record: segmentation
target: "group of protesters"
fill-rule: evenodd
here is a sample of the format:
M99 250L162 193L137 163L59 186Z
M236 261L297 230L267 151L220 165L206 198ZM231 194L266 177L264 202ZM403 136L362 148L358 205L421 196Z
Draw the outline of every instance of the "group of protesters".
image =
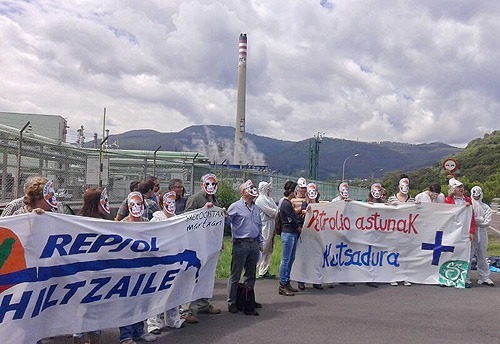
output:
M241 198L224 210L226 225L231 227L232 244L230 276L227 285L227 303L229 312L238 314L237 299L237 286L243 274L243 283L253 290L257 278L270 279L277 278L270 271L275 235L281 235L282 253L279 271L278 295L292 296L306 288L305 282L297 281L296 289L290 282L290 274L294 261L297 244L309 206L321 201L316 183L309 183L302 177L295 181L288 180L283 187L283 197L277 202L271 198L271 182L261 181L257 186L249 179L239 186ZM167 191L161 191L160 180L154 176L141 181L135 181L130 184L130 192L121 204L114 220L126 222L166 221L170 218L188 211L219 206L216 196L218 183L216 175L209 173L201 178L201 190L187 198L181 178L169 180ZM478 185L471 189L471 197L465 195L464 185L454 177L449 180L448 197L444 196L438 183L431 184L428 189L413 197L409 193L410 180L402 174L397 192L390 197L379 182L372 185L365 201L372 203L385 203L390 206L410 202L422 202L443 203L473 206L473 214L470 226L471 258L477 255L478 284L494 286L489 276L489 267L486 259L487 235L486 230L491 221L492 212L488 205L482 202L483 193ZM165 327L180 328L186 323L198 323L197 314L221 314L221 309L214 307L208 299L201 299L166 310L163 314L147 319L147 330L143 321L120 328L120 343L134 344L138 341L152 342ZM32 212L39 214L57 209L58 204L53 182L40 175L28 178L24 186L24 196L9 203L1 216L15 215ZM83 206L77 215L110 220L110 211L107 190L103 188L90 188L84 191ZM343 180L338 186L338 195L331 202L349 202L349 184ZM94 331L87 334L91 344L100 343L100 331ZM85 343L83 333L75 333L73 338L75 344ZM392 281L391 285L397 286L401 282L406 286L412 285L409 281ZM465 286L469 289L472 285L468 271ZM312 284L313 289L322 290L322 284ZM366 282L370 287L378 287L376 283ZM255 302L255 308L263 307L259 302ZM342 283L353 287L353 283L346 282Z

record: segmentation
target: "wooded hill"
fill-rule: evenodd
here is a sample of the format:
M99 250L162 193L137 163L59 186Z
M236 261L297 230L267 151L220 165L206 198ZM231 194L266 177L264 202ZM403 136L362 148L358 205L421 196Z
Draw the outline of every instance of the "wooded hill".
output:
M470 190L473 186L478 185L483 189L485 202L490 202L492 198L500 197L500 131L497 130L480 138L471 141L464 150L451 156L458 161L459 167L458 171L454 173L458 179L464 183L466 190ZM426 189L433 182L439 182L442 186L442 191L446 196L447 192L447 174L442 169L443 158L430 167L416 170L410 172L406 171L394 171L386 174L383 181L383 185L388 189L390 193L396 192L401 173L404 172L410 177L411 191L413 195Z
M342 176L342 169L345 158L356 154L360 156L350 159L346 165L345 173L346 179L360 179L381 178L387 171L402 170L409 171L433 165L439 160L461 151L461 149L443 143L411 144L392 142L363 142L324 137L320 144L318 180L339 180ZM136 130L116 135L111 135L108 142L112 143L116 141L121 149L148 150L154 151L161 145L161 150L174 151L194 151L202 153L210 160L219 164L226 159L231 163L233 156L234 127L212 125L204 126L198 125L186 128L180 132L162 133L152 130ZM282 174L308 177L309 169L310 139L295 142L282 140L246 133L247 145L247 156L251 165L267 165L271 170L278 171Z

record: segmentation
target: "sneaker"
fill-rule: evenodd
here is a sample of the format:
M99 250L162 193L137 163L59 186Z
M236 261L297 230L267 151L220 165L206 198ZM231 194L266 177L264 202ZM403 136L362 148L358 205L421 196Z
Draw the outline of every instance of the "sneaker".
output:
M120 341L120 344L138 344L135 341L130 338Z
M285 285L280 285L278 289L278 291L279 295L290 296L294 296L295 294Z
M185 322L191 324L195 324L199 322L198 318L194 315L193 314L185 313L186 314L181 314L180 317L182 320L183 318Z
M161 331L162 333L161 329L156 328L148 332L155 335L157 335L161 334Z
M292 287L290 283L289 282L286 286L288 290L289 290L293 293L297 293L299 291L296 288ZM299 288L300 290L300 285Z
M465 284L465 288L472 288L472 282L470 281L466 281Z
M408 281L404 281L404 286L411 286L412 284L412 283Z
M136 341L140 341L151 342L156 341L157 337L156 336L152 334L144 333L144 334L138 337L134 338Z
M208 314L212 315L219 314L221 313L221 309L216 308L211 305L209 305L209 307L207 309L201 310L198 311L198 314Z
M488 278L483 281L484 280L478 280L478 285L483 285L483 284L494 287L494 282L490 279Z
M259 276L260 279L275 279L276 277L276 275L272 274L271 274L268 272L267 272L264 274Z
M304 291L305 289L305 283L301 282L298 282L298 290Z
M390 285L393 286L398 286L398 282L391 282Z

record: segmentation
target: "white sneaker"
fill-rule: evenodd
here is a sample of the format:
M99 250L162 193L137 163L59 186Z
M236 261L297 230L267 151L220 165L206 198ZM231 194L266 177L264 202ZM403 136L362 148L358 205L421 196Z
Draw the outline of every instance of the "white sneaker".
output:
M404 286L411 286L412 285L411 282L407 281L404 281Z
M494 282L489 278L488 278L483 281L484 280L478 280L478 285L486 284L486 285L490 286L494 286Z
M398 282L391 282L390 285L393 286L398 286Z
M144 333L142 336L134 338L136 341L140 341L151 342L156 341L157 337L155 335L147 333Z

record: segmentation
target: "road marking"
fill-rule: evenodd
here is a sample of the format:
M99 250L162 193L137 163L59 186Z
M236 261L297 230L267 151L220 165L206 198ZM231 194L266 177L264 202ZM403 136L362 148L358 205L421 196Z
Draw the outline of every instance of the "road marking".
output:
M494 231L498 234L500 234L500 231L491 226L489 226L489 230L490 229Z

